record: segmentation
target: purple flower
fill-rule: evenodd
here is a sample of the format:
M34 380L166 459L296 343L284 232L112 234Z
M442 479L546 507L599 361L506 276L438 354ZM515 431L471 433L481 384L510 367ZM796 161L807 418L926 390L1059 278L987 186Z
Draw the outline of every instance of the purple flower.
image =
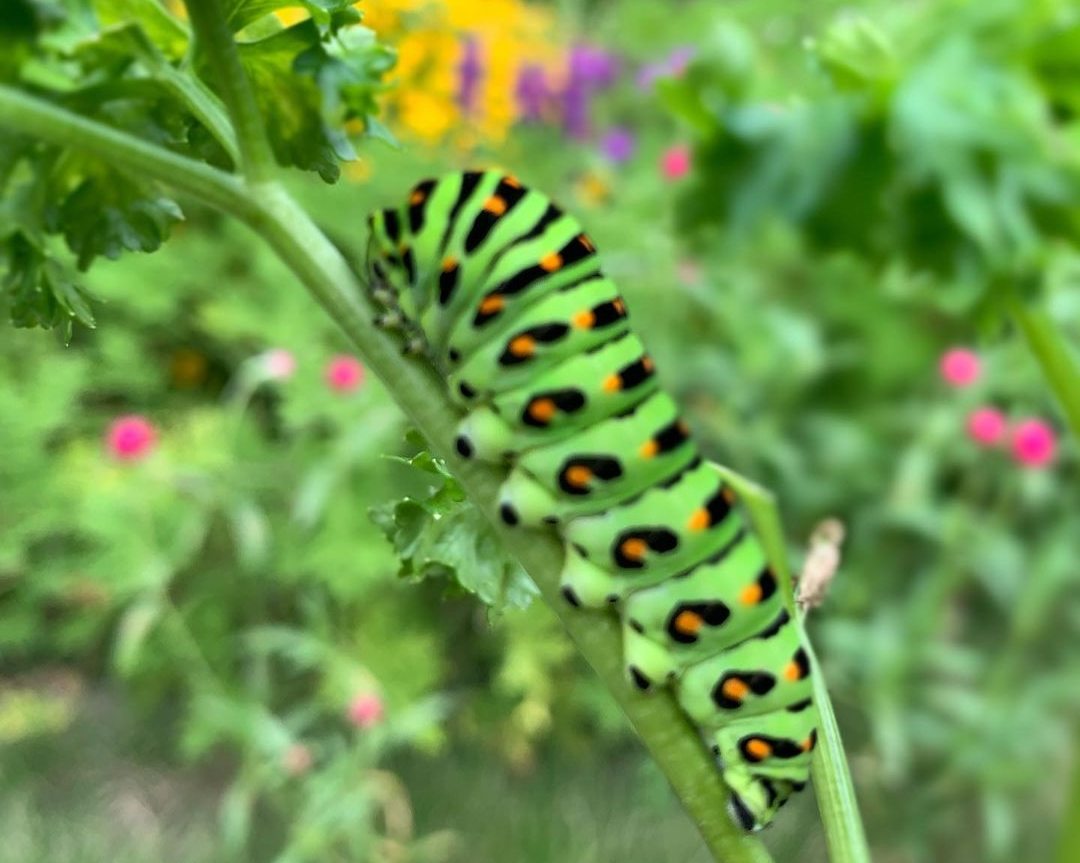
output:
M645 64L639 69L636 79L637 86L643 90L651 90L657 79L667 77L678 77L682 75L693 58L695 53L693 46L681 46L676 48L665 58L659 61Z
M632 158L635 147L635 138L631 130L624 127L613 127L602 137L600 144L600 149L604 156L614 163L623 163Z
M458 69L459 79L458 102L464 114L472 114L476 106L480 81L483 71L479 41L474 36L470 35L464 39L462 58Z
M535 64L525 64L520 69L518 75L515 94L519 108L524 119L531 121L538 121L542 119L545 107L551 96L544 69L540 66Z
M590 91L587 84L571 80L563 95L563 122L566 133L572 138L582 140L588 137L590 129L589 119Z
M618 62L615 56L599 48L582 44L578 44L571 49L569 66L571 82L577 81L600 88L611 86L614 82L618 73Z

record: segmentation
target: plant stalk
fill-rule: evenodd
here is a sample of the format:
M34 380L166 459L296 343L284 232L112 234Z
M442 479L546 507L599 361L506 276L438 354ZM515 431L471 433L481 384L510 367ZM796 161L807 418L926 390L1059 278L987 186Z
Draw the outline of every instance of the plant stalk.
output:
M186 5L195 35L196 53L204 56L213 75L212 82L220 92L233 123L239 148L242 172L251 183L269 181L274 175L275 162L252 85L244 70L233 34L223 13L221 0L186 0Z
M1080 367L1047 312L1032 307L1022 300L1014 298L1010 303L1010 311L1052 391L1058 400L1075 439L1080 443Z

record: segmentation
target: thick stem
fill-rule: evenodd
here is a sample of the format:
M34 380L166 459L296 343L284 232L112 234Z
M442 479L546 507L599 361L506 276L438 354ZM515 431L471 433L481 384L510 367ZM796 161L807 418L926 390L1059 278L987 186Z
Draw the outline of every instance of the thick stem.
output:
M773 569L777 574L788 611L798 623L815 672L812 676L814 697L820 718L819 741L812 763L812 778L832 863L871 863L870 853L842 742L820 664L804 631L802 617L795 604L793 587L779 514L774 498L767 490L724 467L721 471L746 505Z
M462 461L450 445L459 413L446 396L444 384L427 365L402 356L399 344L370 323L375 313L345 260L292 198L273 182L247 187L234 178L9 89L0 87L0 125L108 159L110 164L144 178L151 177L243 220L276 252L352 340L370 369L385 383L407 415L431 443L434 453L444 458L469 495L490 520L511 553L522 563L585 657L615 697L698 826L715 859L727 863L768 863L770 857L758 840L735 827L726 812L727 794L707 748L668 692L649 697L638 693L624 680L621 659L621 635L613 615L572 610L557 593L563 550L553 534L507 529L497 517L493 505L504 473L488 466Z
M238 179L201 163L188 159L124 133L0 84L0 126L61 146L71 146L100 158L142 180L154 179L209 205L245 219L250 218L257 208Z
M244 70L236 44L222 10L220 0L187 0L186 5L195 34L198 51L205 57L214 76L213 83L221 93L234 126L239 147L243 173L252 182L266 181L273 176L275 162L251 83Z

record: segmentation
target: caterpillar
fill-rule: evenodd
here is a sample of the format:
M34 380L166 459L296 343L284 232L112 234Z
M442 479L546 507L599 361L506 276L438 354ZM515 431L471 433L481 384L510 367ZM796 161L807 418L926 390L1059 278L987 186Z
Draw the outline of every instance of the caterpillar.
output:
M620 616L628 683L647 693L667 684L712 751L730 793L729 810L736 823L749 832L767 826L790 797L807 783L818 718L811 694L809 657L758 539L717 466L703 458L674 401L659 385L653 361L629 323L627 307L615 284L603 275L594 245L577 220L515 178L496 171L469 171L421 181L401 205L369 216L369 292L380 312L378 324L398 331L411 350L425 354L445 378L450 397L465 412L454 443L460 456L505 464L510 468L497 503L506 525L551 526L564 543L561 595L573 606L590 609L613 608Z

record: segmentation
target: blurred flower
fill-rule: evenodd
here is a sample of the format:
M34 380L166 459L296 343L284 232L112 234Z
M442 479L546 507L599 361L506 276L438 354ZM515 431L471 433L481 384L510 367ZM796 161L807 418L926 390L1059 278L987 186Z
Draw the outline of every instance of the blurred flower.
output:
M571 81L583 82L591 87L598 89L610 86L615 82L618 72L618 62L614 55L602 49L578 43L571 49L569 61L570 77Z
M477 100L483 68L480 53L480 44L476 37L470 34L462 42L462 57L458 67L459 80L457 101L464 115L470 115L474 113L477 107Z
M294 743L288 747L282 755L281 764L288 776L297 777L301 776L309 771L313 764L313 756L309 747L301 743Z
M691 259L681 259L676 266L676 271L679 279L685 284L689 286L700 284L704 276L704 271L702 265L698 261Z
M537 64L524 64L519 71L516 85L515 96L519 110L523 119L530 121L538 121L542 119L547 105L552 95L547 81L547 77L543 67Z
M1049 424L1039 419L1028 419L1018 423L1012 430L1012 449L1014 458L1022 465L1028 467L1044 467L1054 460L1056 452L1056 436Z
M385 710L384 705L380 697L373 693L360 693L353 697L347 708L347 717L350 723L359 729L367 729L375 726L382 720Z
M588 206L598 206L607 202L610 198L611 186L604 177L593 171L586 171L576 180L574 186L575 194L582 203Z
M614 127L607 132L601 140L600 145L601 152L611 161L617 163L623 163L632 158L635 147L635 138L632 131L624 127Z
M208 365L205 355L191 348L179 348L173 354L170 361L170 377L175 385L182 388L190 388L198 386L206 380Z
M261 357L266 376L273 380L285 380L292 377L296 369L296 361L294 356L290 351L280 348L276 348L265 352Z
M672 181L680 179L689 172L691 165L691 152L689 146L684 144L677 144L669 148L662 154L661 163L661 170L664 177Z
M341 393L348 393L356 390L362 385L365 374L363 365L354 357L346 355L339 355L330 360L326 368L325 375L326 382L331 389Z
M664 59L643 65L639 70L636 79L637 86L643 90L651 90L657 79L665 77L678 77L682 75L693 58L695 52L693 46L681 46L676 48Z
M943 380L951 386L959 388L968 386L976 382L981 372L981 360L975 352L966 348L952 348L942 355L939 365L939 371Z
M977 443L986 446L994 446L1002 442L1006 434L1007 424L1004 415L994 407L981 407L970 414L967 421L967 429L969 437Z
M563 95L563 122L566 133L571 137L579 140L588 137L590 130L589 118L591 98L594 92L614 83L618 69L618 63L614 56L598 48L580 44L572 47L569 58L569 79Z
M126 415L114 420L107 431L106 440L107 446L111 454L118 459L130 461L141 459L151 451L156 443L157 437L156 430L146 418L136 415Z

